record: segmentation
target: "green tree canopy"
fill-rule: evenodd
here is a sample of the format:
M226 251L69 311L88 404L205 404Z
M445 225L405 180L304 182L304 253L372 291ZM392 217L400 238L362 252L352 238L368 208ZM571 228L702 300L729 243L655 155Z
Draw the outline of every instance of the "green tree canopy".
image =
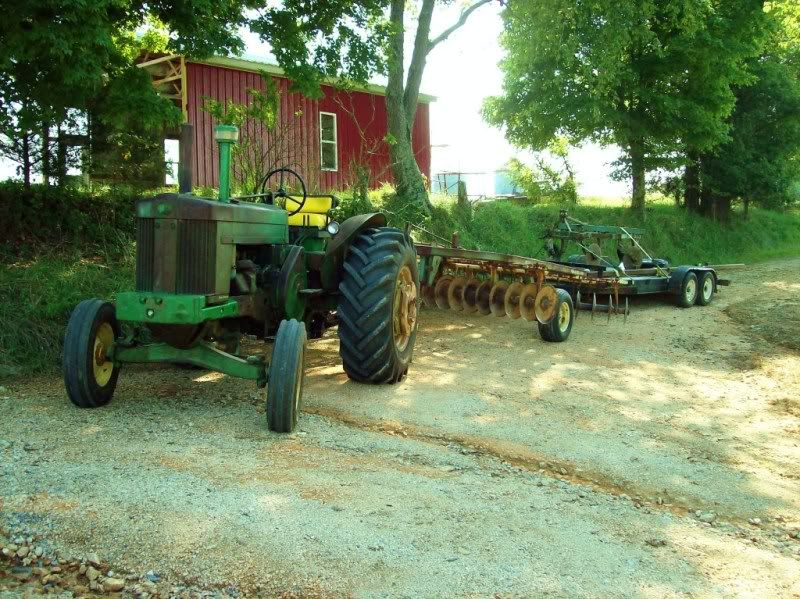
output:
M632 208L644 209L645 173L663 164L664 160L689 147L708 150L726 139L729 124L725 121L736 102L731 85L748 81L745 61L759 51L763 16L762 2L754 0L601 0L580 3L569 0L516 0L504 10L505 30L502 42L508 54L501 64L504 75L503 95L486 100L485 115L489 122L505 128L508 139L520 147L542 149L557 134L564 134L573 141L593 140L605 144L617 144L623 149L623 166L632 178Z
M156 95L146 74L135 67L133 60L144 47L199 57L215 54L238 54L243 48L240 31L247 26L271 46L280 65L295 82L295 87L308 95L319 95L321 83L325 77L342 76L361 82L382 68L385 54L383 44L387 27L382 3L374 0L358 3L335 1L311 4L297 0L269 3L248 0L105 0L11 0L4 4L4 17L0 22L0 125L5 146L10 153L28 152L27 164L35 163L29 150L34 138L41 145L43 172L47 170L50 129L64 122L75 111L91 112L112 133L130 132L136 137L149 137L153 131L175 123L180 116L169 103ZM13 139L24 132L26 136L24 147Z
M0 22L0 79L3 109L7 112L12 109L23 121L61 120L70 108L84 109L103 86L110 71L133 67L120 42L149 19L158 19L170 29L169 47L190 54L204 54L221 51L237 51L242 48L237 28L244 21L243 2L236 0L209 0L144 2L135 0L12 0L4 4L4 17Z
M789 66L773 57L767 56L754 62L753 71L757 79L755 84L738 89L736 108L731 118L731 135L729 140L714 151L703 156L701 160L701 179L704 190L727 201L739 198L777 208L788 201L788 190L799 177L797 157L800 152L800 84Z
M704 203L699 207L706 212L720 211L725 215L732 201L740 199L747 205L751 201L770 207L779 207L791 201L791 190L800 179L800 59L800 4L793 2L777 2L770 5L767 13L771 25L769 42L765 46L763 54L750 61L748 67L753 77L752 84L736 88L736 107L729 120L731 130L729 139L713 151L703 153L699 158L699 182L702 187Z

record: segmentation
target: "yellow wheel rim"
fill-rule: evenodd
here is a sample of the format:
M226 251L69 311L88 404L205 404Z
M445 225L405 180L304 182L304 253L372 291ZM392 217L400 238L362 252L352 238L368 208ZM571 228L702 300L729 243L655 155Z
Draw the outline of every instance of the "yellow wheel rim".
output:
M559 329L562 333L566 331L569 325L570 319L570 307L568 303L564 300L559 308L558 317L558 325Z
M114 331L110 324L103 322L98 328L94 339L93 356L93 372L96 384L101 387L107 385L111 378L114 366L112 361L108 360L108 352L114 342Z
M417 287L409 266L401 267L397 277L393 303L393 335L395 345L398 351L402 351L407 347L416 324L417 316Z

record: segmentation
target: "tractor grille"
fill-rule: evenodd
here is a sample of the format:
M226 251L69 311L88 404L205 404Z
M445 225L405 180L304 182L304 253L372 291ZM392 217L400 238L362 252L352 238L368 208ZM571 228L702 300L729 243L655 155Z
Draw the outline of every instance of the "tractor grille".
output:
M178 220L174 235L166 234L159 236L159 247L156 246L156 219L140 218L137 223L137 244L136 291L160 291L193 294L215 294L216 242L216 221ZM170 261L174 255L177 264L174 270L162 262Z
M215 290L216 244L216 221L179 221L178 232L178 249L177 253L178 267L176 271L176 293L187 293L213 294Z
M152 219L141 219L137 219L136 236L136 291L153 291L154 271L154 248L155 244L154 235L154 230L155 221Z

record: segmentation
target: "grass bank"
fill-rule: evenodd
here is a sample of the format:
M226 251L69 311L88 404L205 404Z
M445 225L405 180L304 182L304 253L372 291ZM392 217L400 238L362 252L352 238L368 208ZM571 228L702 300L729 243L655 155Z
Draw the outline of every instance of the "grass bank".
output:
M7 184L0 184L0 230L7 232L0 242L0 378L52 368L59 364L64 328L72 308L82 299L96 297L112 299L118 291L132 288L134 275L133 206L136 195L129 191L100 190L90 193L71 190L34 190L27 195ZM747 221L735 214L732 223L722 224L688 214L667 203L650 203L644 222L630 213L622 203L588 201L569 210L571 215L586 222L647 228L643 244L654 255L678 263L708 262L713 263L751 262L800 254L800 213L781 213L752 209ZM557 220L559 205L522 205L507 201L488 202L465 208L446 198L434 198L435 210L432 218L423 223L426 229L445 239L458 230L463 247L538 257L544 257L542 239L543 231ZM409 216L391 193L386 190L373 193L368 203L355 202L344 194L337 216L340 220L352 213L385 209L394 225L403 226ZM417 234L419 240L431 241L423 234Z
M800 212L781 213L751 208L747 220L736 213L730 223L720 223L690 214L668 203L654 202L649 205L644 218L638 217L624 206L607 202L591 201L569 209L569 215L587 223L645 228L647 232L640 243L655 257L664 257L674 264L755 262L775 258L800 255ZM448 238L453 231L458 231L463 247L497 251L535 257L545 257L542 238L546 229L557 221L560 206L550 205L522 205L507 201L487 202L467 210L457 206L451 201L440 199L436 204L436 213L428 228L437 235ZM574 245L569 253L579 253L579 249Z
M132 287L134 273L134 205L138 195L134 190L101 188L90 191L72 188L57 189L37 186L25 191L19 183L0 183L0 230L4 231L0 243L0 378L37 371L59 365L65 325L72 310L80 300L93 297L112 298L117 291Z

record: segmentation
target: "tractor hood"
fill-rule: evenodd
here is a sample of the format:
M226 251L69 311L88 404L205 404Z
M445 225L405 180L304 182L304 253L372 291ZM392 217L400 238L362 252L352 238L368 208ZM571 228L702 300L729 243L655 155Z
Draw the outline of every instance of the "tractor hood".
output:
M286 211L276 206L246 202L234 203L224 203L213 199L201 198L189 194L167 193L140 200L137 204L137 217L144 219L170 219L244 223L255 224L266 224L287 226L287 215Z

